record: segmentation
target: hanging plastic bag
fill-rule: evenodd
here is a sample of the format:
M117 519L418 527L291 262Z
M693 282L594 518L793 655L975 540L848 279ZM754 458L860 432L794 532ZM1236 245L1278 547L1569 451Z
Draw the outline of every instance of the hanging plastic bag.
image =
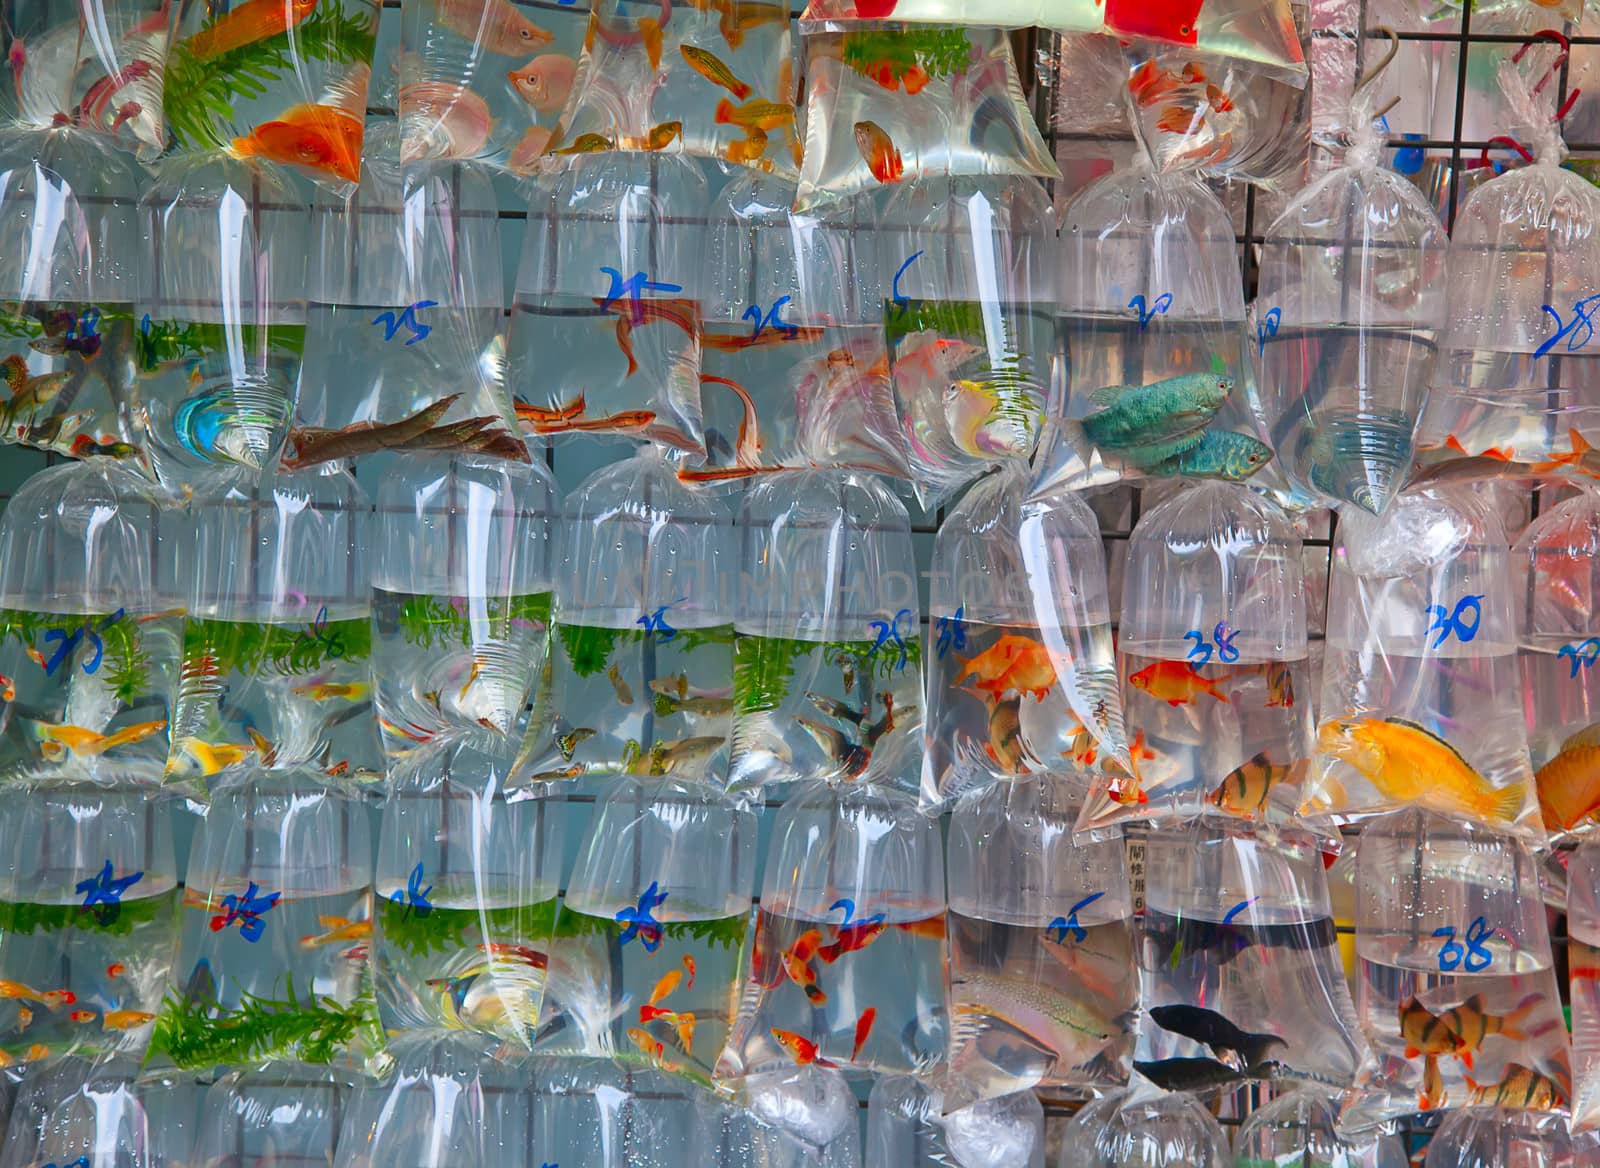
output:
M1508 541L1498 516L1469 490L1434 488L1401 492L1380 518L1349 507L1341 511L1330 584L1315 760L1301 813L1350 817L1417 805L1542 839L1542 834L1521 709Z
M1565 49L1553 64L1546 46L1533 46L1501 61L1499 83L1517 124L1530 130L1534 164L1509 171L1472 192L1456 212L1449 253L1450 309L1444 331L1443 353L1415 436L1421 462L1453 477L1559 473L1595 477L1600 471L1586 455L1591 446L1585 434L1600 437L1600 399L1590 382L1585 350L1593 333L1588 320L1595 304L1593 275L1600 257L1600 190L1559 164L1565 152L1552 106L1557 87L1548 81L1565 59Z
M1253 1079L1311 1080L1334 1086L1350 1084L1365 1050L1341 962L1321 850L1314 837L1298 834L1259 835L1252 825L1205 819L1186 828L1152 830L1145 847L1145 905L1141 961L1144 1014L1134 1066L1144 1077L1169 1090L1212 1091Z
M1450 288L1445 278L1446 230L1415 184L1386 165L1383 134L1374 111L1376 89L1358 87L1347 115L1351 144L1339 166L1299 193L1265 233L1255 313L1257 383L1268 431L1283 468L1297 487L1320 501L1351 502L1375 514L1382 513L1410 470L1412 433L1431 381Z
M1042 185L1031 177L1005 176L960 178L934 177L898 187L885 206L878 235L879 271L893 274L883 310L895 400L918 500L928 511L940 506L965 485L994 465L1026 465L1040 434L1056 331L1052 262L1055 249L1055 216Z
M1520 536L1513 550L1522 685L1527 696L1522 703L1543 824L1552 833L1591 831L1600 808L1600 754L1590 743L1600 744L1600 685L1593 676L1593 661L1600 656L1600 614L1596 614L1600 560L1600 496L1588 488L1541 514Z
M203 1091L191 1081L142 1073L136 1057L116 1056L96 1060L68 1057L50 1060L29 1072L17 1092L0 1158L0 1168L33 1168L50 1163L63 1167L113 1165L117 1168L163 1168L187 1162L197 1133L198 1109Z
M523 176L531 174L572 91L588 22L588 9L576 4L551 7L508 2L478 7L441 0L406 0L401 4L399 57L395 64L401 161L408 162L476 158Z
M799 182L798 209L895 183L941 175L1027 175L1053 179L1060 175L1026 102L1008 37L1000 28L888 27L806 35L807 73L806 141Z
M371 596L364 553L370 504L351 474L330 467L256 477L244 472L217 483L215 492L192 507L192 561L183 564L189 590L181 673L165 779L188 795L203 794L211 777L242 761L265 769L311 767L360 783L382 778L382 757L371 712Z
M213 154L168 157L140 205L151 226L147 261L153 278L140 307L135 344L147 451L164 486L181 494L205 467L243 466L260 472L277 463L292 416L305 336L306 207L288 176L268 163Z
M1037 1088L1089 1092L1127 1084L1140 1002L1133 913L1125 846L1120 838L1072 845L1079 800L1065 798L1058 779L1047 775L974 790L957 803L949 823L947 869L949 896L951 1027L949 1066L943 1089L945 1109Z
M1372 1052L1360 1071L1357 1096L1344 1113L1345 1124L1356 1131L1416 1110L1485 1105L1542 1110L1565 1108L1571 1096L1571 1062L1535 861L1516 838L1419 810L1408 810L1365 826L1357 855L1357 1004Z
M1571 856L1568 867L1568 968L1574 1087L1571 1109L1573 1131L1592 1132L1600 1128L1600 841L1586 840Z
M174 38L165 63L165 114L168 127L181 151L227 150L236 157L257 158L294 167L320 184L343 189L359 181L368 88L378 26L379 6L372 0L277 0L252 8L256 0L244 0L227 8L191 0L181 4Z
M372 667L375 709L385 754L391 768L427 742L491 732L519 745L528 727L530 698L542 712L548 708L547 673L559 502L553 478L542 466L476 455L427 457L413 454L396 459L379 482L372 532Z
M266 772L242 767L219 782L193 840L183 896L181 933L172 975L150 1042L151 1065L189 1070L289 1058L313 1065L357 1066L380 1051L382 1041L367 962L372 931L372 861L367 810L356 796L321 784L323 776L305 767Z
M109 457L145 465L139 411L134 303L140 297L142 234L138 202L147 179L129 156L99 136L66 129L0 132L0 253L10 257L0 281L0 366L7 386L0 407L0 440L30 445L59 454Z
M1514 1105L1457 1109L1446 1115L1428 1144L1424 1168L1473 1168L1485 1164L1523 1164L1565 1168L1581 1168L1600 1157L1600 1139L1592 1134L1570 1135L1562 1117L1515 1110Z
M539 1164L580 1165L584 1168L625 1168L713 1164L707 1149L695 1148L698 1105L709 1096L684 1080L636 1066L623 1067L609 1060L565 1056L530 1060L534 1110L532 1154Z
M860 1106L847 1078L839 1071L821 1068L812 1063L748 1077L741 1085L742 1103L733 1105L707 1092L696 1093L694 1144L690 1162L711 1164L721 1168L861 1168Z
M591 7L589 25L569 98L547 147L553 155L615 149L653 151L668 149L793 177L801 161L788 7L768 0L733 0L679 8L666 3L652 9L615 0L601 0Z
M265 1168L285 1168L289 1164L332 1165L342 1116L348 1109L355 1094L355 1076L344 1071L289 1062L231 1071L214 1082L204 1094L193 1162L208 1165L250 1164Z
M1130 745L1138 782L1132 788L1116 773L1100 778L1079 826L1098 827L1145 815L1191 817L1213 808L1223 814L1280 823L1291 820L1300 802L1312 746L1311 681L1307 653L1306 593L1301 542L1288 516L1268 500L1237 484L1206 483L1187 488L1143 512L1129 543L1124 571L1118 650L1127 718L1141 729Z
M110 460L95 461L40 470L16 492L0 518L0 776L17 777L48 772L67 761L87 776L111 783L158 784L166 759L177 684L183 608L173 549L181 517L164 507L147 481Z
M1372 1132L1349 1136L1339 1131L1339 1100L1328 1088L1316 1086L1300 1087L1252 1111L1238 1130L1234 1148L1238 1168L1261 1168L1280 1165L1316 1165L1320 1168L1407 1168L1407 1157L1399 1134Z
M1066 1151L1057 1168L1124 1168L1131 1165L1183 1164L1188 1168L1227 1168L1231 1163L1226 1134L1208 1109L1189 1094L1156 1092L1147 1083L1097 1098L1080 1109L1068 1124L1061 1145Z
M911 1077L881 1077L874 1083L869 1100L867 1163L917 1168L997 1168L1004 1165L1016 1168L1044 1168L1044 1113L1038 1098L1027 1090L952 1109L937 1089Z
M552 974L550 993L556 1018L539 1049L587 1054L655 1068L706 1086L732 1020L754 886L758 824L755 812L708 783L675 778L621 782L598 804L585 846L567 888L559 925L561 969Z
M733 751L728 783L734 790L753 791L767 785L809 779L915 783L922 749L922 644L910 520L903 505L875 479L853 472L815 470L761 481L746 493L736 526L741 533L741 585L735 619Z
M811 784L799 789L780 810L764 872L751 958L733 1027L716 1068L718 1079L738 1078L794 1064L883 1073L924 1073L944 1062L948 1030L945 977L947 953L943 866L937 821L919 814L914 799L884 786Z
M1097 522L1085 502L1064 492L1026 504L1027 470L1010 464L970 489L940 526L935 538L930 589L928 716L923 769L923 805L932 809L976 784L1093 765L1103 752L1109 759L1128 758L1111 636L1104 551Z
M1181 476L1242 481L1253 476L1271 461L1273 450L1260 439L1247 404L1249 367L1242 351L1245 317L1233 223L1226 209L1191 170L1157 173L1141 151L1131 165L1115 170L1081 190L1065 210L1061 231L1063 262L1060 299L1068 374L1053 387L1045 435L1035 462L1035 489L1080 488L1128 478Z
M703 259L703 217L709 201L706 180L689 159L610 150L593 157L572 158L535 176L508 335L507 383L518 389L517 417L535 435L588 434L650 441L697 458L705 456L700 393L701 342L697 282ZM563 364L551 367L551 353L565 354Z
M563 858L560 802L545 800L507 801L504 786L512 752L496 735L488 744L443 743L415 752L397 770L385 801L379 836L375 886L377 905L372 967L380 1016L389 1031L435 1028L475 1030L532 1050L547 986L558 964L571 956L552 949Z
M306 349L285 464L295 468L387 450L474 453L530 462L503 379L504 343L500 329L504 298L498 206L487 174L460 163L399 166L393 161L394 133L386 129L375 133L361 187L347 198L320 192L311 212L314 228Z
M732 535L728 514L718 502L681 484L660 449L652 446L592 474L568 498L550 653L552 717L532 719L515 768L517 786L541 786L592 775L726 774L733 704Z
M32 1064L48 1056L71 1053L92 1059L115 1053L142 1056L169 972L177 931L178 888L169 805L145 793L120 792L92 782L64 777L27 787L25 795L7 800L0 812L0 854L7 858L0 880L0 978L18 990L0 1005L0 1065Z

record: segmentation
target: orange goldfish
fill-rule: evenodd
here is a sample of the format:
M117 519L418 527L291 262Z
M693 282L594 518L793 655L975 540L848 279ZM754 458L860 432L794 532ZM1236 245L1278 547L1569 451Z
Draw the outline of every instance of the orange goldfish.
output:
M876 1011L874 1007L867 1007L859 1017L856 1025L851 1060L858 1059L870 1033L876 1017Z
M1535 778L1538 799L1545 825L1552 830L1569 830L1600 811L1600 747L1574 741L1569 737L1558 753L1536 771Z
M369 939L372 935L372 924L370 920L359 920L353 921L343 917L319 915L318 922L327 931L322 934L303 936L298 943L302 949L309 950L344 941L359 941Z
M1181 80L1151 59L1147 59L1130 74L1128 88L1136 103L1142 106L1149 106L1180 90Z
M1005 634L984 652L970 658L957 658L965 668L955 681L958 685L969 676L977 676L976 686L998 701L1005 692L1031 693L1038 701L1043 701L1058 677L1045 646L1027 637L1014 634Z
M188 38L185 48L197 60L204 61L267 38L281 34L303 22L315 9L317 0L245 0Z
M904 163L901 155L887 132L875 122L864 120L854 123L854 135L859 153L867 164L873 177L881 183L895 183L904 176Z
M357 700L367 695L369 687L364 683L315 683L302 685L291 688L289 692L292 696L308 697L314 700L340 699L347 700Z
M653 989L648 999L648 1006L655 1007L676 989L683 977L682 971L676 970L671 970L659 979Z
M351 182L359 181L363 121L339 107L315 104L300 104L287 109L278 119L259 124L250 136L233 139L232 146L239 155L264 157L274 161L328 172Z
M118 962L114 962L107 966L106 971L107 977L114 979L121 976L125 973L125 964Z
M819 1006L827 1004L827 996L818 983L818 976L810 961L818 952L822 938L819 930L806 930L781 956L781 965L787 976L803 990L812 1005Z
M832 1067L836 1065L819 1057L819 1049L817 1044L797 1033L772 1027L770 1031L776 1043L800 1065L816 1065L820 1067Z
M103 1018L103 1029L117 1031L133 1029L152 1021L156 1015L152 1013L129 1009L108 1011Z
M507 0L431 0L439 23L452 32L475 44L479 50L501 56L519 55L554 42L554 34L530 22L518 8Z
M1129 676L1128 684L1174 707L1194 702L1202 692L1225 704L1230 699L1219 689L1223 679L1211 679L1201 676L1193 665L1179 661L1160 661Z

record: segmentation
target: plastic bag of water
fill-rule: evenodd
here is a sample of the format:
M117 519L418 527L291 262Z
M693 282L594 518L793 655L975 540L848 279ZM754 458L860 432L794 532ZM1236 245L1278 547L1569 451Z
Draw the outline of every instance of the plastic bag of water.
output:
M1270 834L1245 823L1208 818L1182 829L1153 829L1145 846L1145 907L1141 955L1144 1013L1134 1067L1149 1080L1167 1089L1201 1091L1236 1085L1245 1078L1309 1080L1342 1087L1351 1083L1365 1050L1339 954L1321 847L1312 836L1287 832Z
M1501 60L1498 80L1516 125L1530 127L1534 164L1512 170L1474 190L1456 214L1449 252L1449 286L1460 291L1451 298L1440 362L1415 436L1420 457L1430 468L1422 477L1463 478L1556 473L1594 477L1600 470L1586 435L1600 435L1600 391L1588 362L1600 349L1590 350L1593 272L1600 259L1600 191L1560 165L1565 150L1552 109L1555 90L1536 79L1549 68L1556 46L1537 41L1530 50Z
M947 945L942 854L937 821L919 814L914 798L879 784L832 785L816 782L796 791L779 811L765 868L751 957L736 1018L716 1070L719 1079L734 1079L795 1064L887 1073L925 1073L944 1062L949 1029L946 984Z
M730 1104L706 1091L695 1095L695 1148L702 1158L691 1162L725 1168L861 1168L860 1106L844 1073L810 1064L751 1075L740 1083L741 1104Z
M739 515L741 582L735 619L733 754L729 785L740 792L803 779L859 779L916 784L922 746L922 653L914 550L906 507L876 479L854 472L815 470L763 480L746 493Z
M0 976L9 990L0 1006L0 1046L4 1065L35 1062L50 1055L72 1053L88 1057L117 1053L141 1057L169 975L178 931L178 887L169 804L143 792L120 791L70 774L65 767L61 776L35 784L0 808L0 854L7 858L0 876Z
M1326 1088L1308 1085L1294 1090L1252 1111L1238 1130L1234 1148L1236 1168L1408 1168L1405 1148L1398 1134L1378 1131L1346 1135L1339 1130L1339 1098Z
M379 1051L382 1041L369 972L368 944L372 936L372 860L367 810L355 794L321 784L326 777L308 767L269 771L240 768L219 781L192 843L182 902L180 937L172 978L156 1020L150 1047L151 1065L196 1069L292 1058L308 1063L356 1066Z
M1065 492L1026 504L1027 470L1014 463L974 485L948 514L935 536L931 576L928 645L927 729L923 767L923 804L930 809L978 784L1030 775L1078 771L1080 785L1099 758L1129 760L1112 646L1104 552L1097 523L1085 502Z
M532 706L544 717L548 709L548 655L560 503L552 476L539 464L521 464L479 455L398 457L379 482L371 534L371 610L374 701L384 751L391 768L428 743L457 737L502 736L515 747L526 735Z
M1044 1168L1044 1115L1038 1097L1025 1090L952 1109L938 1089L910 1076L878 1077L870 1093L868 1124L868 1163L913 1168Z
M1483 1105L1542 1110L1565 1109L1571 1096L1571 1060L1536 863L1518 838L1426 811L1408 809L1365 826L1357 854L1357 1008L1372 1051L1357 1080L1360 1093L1345 1110L1344 1124L1357 1129L1420 1110Z
M1078 192L1063 214L1059 309L1063 322L1065 376L1055 378L1035 474L1035 489L1079 488L1130 478L1184 476L1241 481L1256 475L1272 458L1272 448L1260 440L1248 404L1249 365L1243 350L1245 316L1232 218L1191 169L1157 172L1146 154L1137 153L1132 163L1112 171Z
M375 884L376 918L372 963L379 1012L387 1029L474 1029L531 1050L553 968L566 956L552 950L563 859L563 803L549 800L507 801L504 787L512 749L497 736L484 743L445 742L415 753L397 769L381 815Z
M71 1057L52 1059L30 1070L17 1092L0 1158L0 1168L29 1168L48 1163L62 1166L113 1164L120 1168L162 1168L187 1162L195 1142L203 1089L187 1078L142 1072L136 1057L117 1055L95 1059Z
M1133 908L1124 842L1117 838L1073 843L1072 831L1082 800L1068 797L1060 779L1043 774L974 790L958 801L949 822L946 866L949 904L951 1029L949 1063L942 1084L945 1109L1040 1087L1081 1094L1126 1084L1131 1066L1140 998Z
M0 130L0 251L13 258L0 277L0 369L8 395L0 408L0 441L22 443L56 453L124 460L146 469L137 382L139 361L134 305L141 297L143 232L138 203L147 179L132 158L103 137L67 129L23 130Z
M1358 89L1346 116L1352 141L1340 165L1297 194L1266 232L1254 315L1256 382L1267 429L1283 470L1299 490L1319 502L1350 502L1375 514L1382 513L1410 470L1412 433L1434 373L1439 340L1446 316L1446 231L1417 185L1385 164L1383 133L1374 116L1376 89Z
M262 768L312 767L362 783L380 780L384 767L371 710L371 594L364 555L370 503L349 472L328 467L258 476L235 471L192 505L191 551L184 562L188 600L183 632L183 660L166 779L187 794L203 793L209 780L227 767L247 761Z
M204 1093L195 1145L195 1164L219 1166L244 1162L262 1168L286 1168L294 1164L332 1165L342 1116L349 1109L356 1093L356 1076L346 1071L288 1061L232 1071L218 1078Z
M969 27L910 27L891 25L807 35L807 130L796 206L802 209L904 181L943 176L1005 175L1056 178L1060 174L1028 108L1008 37L1001 29Z
M1350 817L1415 805L1543 838L1522 716L1508 540L1498 516L1480 497L1460 487L1404 490L1379 518L1349 506L1342 510L1333 559L1315 761L1302 813Z
M116 784L155 785L165 764L177 684L184 602L178 576L178 550L183 521L145 480L112 460L46 467L20 486L0 518L0 775L15 777L47 773L66 763L93 778Z
M642 1066L578 1057L533 1058L532 1079L535 1089L531 1162L554 1165L571 1164L592 1168L721 1168L718 1149L702 1126L702 1110L717 1098L681 1079ZM809 1165L804 1168L855 1168L852 1164ZM772 1168L800 1168L780 1159Z
M714 498L683 485L660 449L652 446L592 473L567 499L550 654L552 717L532 719L518 759L515 781L520 786L549 786L589 775L726 774L733 707L732 527L725 508Z
M728 1033L737 999L754 885L758 820L754 811L711 782L675 777L653 780L622 780L599 803L583 850L568 884L558 926L560 967L552 970L548 1001L554 1017L539 1045L542 1052L577 1052L647 1066L710 1086L710 1075Z
M1226 1135L1210 1111L1190 1094L1157 1092L1144 1082L1133 1087L1108 1094L1085 1105L1069 1122L1060 1144L1064 1151L1054 1168L1141 1168L1148 1165L1183 1165L1187 1168L1231 1168Z
M256 159L213 153L169 156L141 201L140 212L149 224L146 263L151 285L141 289L135 345L147 453L162 484L177 494L193 483L201 470L216 465L266 470L279 459L293 413L305 337L308 209L289 175ZM252 225L247 232L234 226L241 217Z
M658 443L696 461L705 455L700 388L701 337L698 303L708 196L706 180L690 158L633 151L607 151L540 172L534 178L507 337L506 381L518 392L516 412L525 429L536 435L584 435Z
M1138 783L1130 787L1121 775L1104 774L1085 808L1082 826L1097 827L1148 814L1191 816L1213 808L1223 814L1280 823L1292 820L1309 766L1312 734L1302 544L1288 516L1270 501L1237 484L1204 483L1181 491L1145 511L1131 534L1124 571L1118 651L1127 718L1140 729L1130 746Z
M1453 1109L1446 1115L1428 1145L1423 1168L1479 1168L1484 1165L1526 1165L1542 1168L1583 1168L1600 1160L1600 1138L1591 1133L1571 1135L1560 1115L1534 1113L1495 1106Z
M1574 1087L1571 1111L1573 1131L1600 1131L1600 841L1586 840L1571 856L1568 867L1568 968Z
M529 462L504 374L502 250L496 196L487 172L463 163L395 164L395 130L387 126L374 134L361 186L346 198L319 191L312 206L312 251L305 355L285 465L295 467L389 450L476 453Z
M933 510L994 465L1025 466L1039 437L1056 340L1054 280L1055 218L1043 185L1029 176L942 177L897 186L884 207L877 236L879 272L890 280L883 311L897 413L918 499L926 509Z

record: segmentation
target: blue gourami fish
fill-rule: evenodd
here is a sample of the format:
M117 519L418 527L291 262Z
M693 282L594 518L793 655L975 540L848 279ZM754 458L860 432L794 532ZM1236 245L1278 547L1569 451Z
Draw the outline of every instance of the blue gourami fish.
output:
M1200 442L1177 456L1149 467L1148 474L1159 476L1179 474L1194 477L1204 477L1235 481L1241 481L1253 475L1273 458L1272 448L1250 435L1224 430L1206 430Z
M1208 425L1235 385L1230 377L1208 373L1195 373L1164 379L1143 387L1113 386L1094 391L1089 400L1098 409L1081 420L1085 434L1095 445L1117 451L1132 447L1147 446L1189 434Z

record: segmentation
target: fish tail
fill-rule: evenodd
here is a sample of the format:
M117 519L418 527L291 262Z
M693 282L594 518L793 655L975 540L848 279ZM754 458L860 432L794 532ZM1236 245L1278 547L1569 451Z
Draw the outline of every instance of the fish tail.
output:
M721 98L715 108L714 115L715 122L719 124L730 124L734 122L735 108L732 102L727 98Z
M1458 1059L1469 1071L1473 1069L1473 1052L1469 1049L1461 1049L1456 1052ZM1466 1082L1476 1090L1476 1086L1469 1078Z
M1230 701L1229 697L1222 691L1221 687L1226 679L1219 678L1217 679L1200 679L1203 683L1202 691L1218 701L1225 703Z
M1520 814L1523 806L1525 793L1522 782L1516 782L1499 791L1493 792L1487 797L1486 810L1490 818L1510 822L1515 821Z

